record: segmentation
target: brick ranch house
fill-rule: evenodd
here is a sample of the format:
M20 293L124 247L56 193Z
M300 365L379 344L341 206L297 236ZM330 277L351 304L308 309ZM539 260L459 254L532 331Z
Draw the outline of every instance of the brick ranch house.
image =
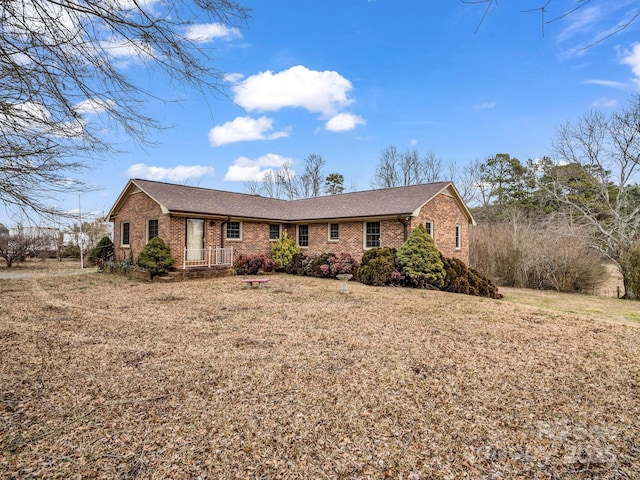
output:
M146 243L155 236L161 237L170 248L177 268L198 267L232 263L232 256L239 254L270 254L272 242L279 238L283 232L295 239L305 254L348 253L359 261L367 249L380 246L399 248L417 224L424 224L444 256L457 258L469 263L469 228L476 223L451 181L348 193L296 200L287 200L131 178L106 217L114 224L115 259L136 258Z

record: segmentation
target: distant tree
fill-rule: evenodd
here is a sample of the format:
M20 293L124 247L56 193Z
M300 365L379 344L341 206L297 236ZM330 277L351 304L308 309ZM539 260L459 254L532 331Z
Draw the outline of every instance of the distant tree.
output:
M607 116L599 112L588 113L574 124L566 124L559 129L554 144L557 164L546 167L545 180L541 185L547 195L570 213L572 219L590 231L590 245L616 265L623 277L626 298L630 298L631 267L628 263L629 253L640 238L640 185L634 182L640 169L640 96L635 95L624 109ZM571 165L570 175L566 175L567 169L556 168L560 165Z
M246 20L249 11L232 0L151 1L87 0L60 1L48 0L3 0L0 6L0 143L0 204L45 214L66 214L53 206L52 197L73 190L81 190L86 186L69 176L90 166L92 160L113 150L111 140L123 133L142 143L150 143L149 132L160 125L142 112L147 98L154 95L138 82L134 67L123 60L126 55L151 73L163 72L171 83L189 85L204 92L223 93L222 73L212 69L206 34L199 31L197 21L216 23L220 30L228 29ZM115 135L103 135L104 128L119 130Z
M420 224L412 232L397 252L397 259L401 272L409 283L417 287L424 288L430 286L439 288L443 286L446 274L440 254L431 237L427 232L424 225Z
M4 225L5 224L0 223L0 234L8 234L9 232L8 228Z
M305 198L316 197L322 194L324 176L323 178L322 170L326 162L319 154L311 154L304 158L304 169L300 179L301 186L300 189L300 198Z
M324 190L327 194L332 195L343 193L345 189L344 184L344 176L339 173L330 173L325 179Z
M514 158L507 154L499 153L486 159L479 167L479 177L480 183L483 187L483 201L484 205L493 204L497 205L500 209L506 206L507 204L520 199L525 195L526 190L525 186L526 182L527 168L516 158Z
M372 186L379 188L386 188L419 184L441 180L442 174L442 162L433 152L429 152L425 155L421 156L416 149L409 150L400 154L395 146L389 146L382 150L377 166Z
M36 229L26 229L19 225L13 232L6 229L0 235L0 257L4 258L7 268L11 268L15 261L24 261L30 255L36 254L38 252L50 243L50 238L42 234Z

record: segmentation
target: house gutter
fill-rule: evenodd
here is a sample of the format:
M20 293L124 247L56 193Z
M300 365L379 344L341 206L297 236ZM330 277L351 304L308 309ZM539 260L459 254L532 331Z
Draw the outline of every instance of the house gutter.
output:
M226 220L221 223L220 228L220 248L224 248L224 227L231 219L231 217L229 215Z
M399 222L403 225L403 236L404 240L402 241L406 241L408 238L409 233L408 230L410 217L408 216L402 216L398 215L397 218Z

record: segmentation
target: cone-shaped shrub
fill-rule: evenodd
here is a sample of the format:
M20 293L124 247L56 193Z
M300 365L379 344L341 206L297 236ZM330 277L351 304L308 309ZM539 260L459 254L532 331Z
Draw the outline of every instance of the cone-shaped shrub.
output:
M424 225L420 224L412 232L404 243L397 252L398 263L401 269L401 273L406 277L406 281L411 285L421 288L435 287L439 288L444 284L445 273L444 266L440 254L431 237L426 231Z
M142 250L137 259L137 265L145 268L150 271L152 277L164 272L174 264L174 260L171 255L170 250L165 243L160 237L155 237L148 242Z

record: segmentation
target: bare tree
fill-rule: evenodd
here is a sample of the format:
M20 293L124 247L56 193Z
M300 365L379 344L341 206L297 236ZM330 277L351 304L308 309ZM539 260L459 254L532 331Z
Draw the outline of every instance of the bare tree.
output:
M102 133L103 129L120 131L140 142L150 144L149 132L160 125L142 112L142 107L151 94L134 80L132 62L154 73L162 73L172 83L194 87L202 92L222 93L222 73L211 69L204 42L209 40L196 22L215 22L219 27L229 29L247 19L248 11L232 0L145 1L103 0L4 0L0 5L0 203L29 211L47 214L60 214L51 201L58 193L82 189L83 185L71 177L114 147Z
M319 154L309 154L304 160L304 170L300 178L301 187L300 190L300 194L301 198L305 198L316 197L322 194L324 178L322 170L326 162Z
M400 155L395 146L390 146L382 150L376 169L375 177L371 185L377 188L386 188L419 184L437 181L442 179L442 161L431 151L422 157L416 149L408 150Z
M49 246L52 239L48 236L44 234L36 227L30 228L25 228L20 225L17 228L0 233L0 257L4 258L6 263L7 268L11 268L14 262L19 261L23 261L27 256L36 254L41 250Z
M560 128L554 143L556 159L561 165L546 165L544 175L539 184L551 198L570 212L572 218L590 232L590 245L616 265L623 277L625 288L625 298L629 297L630 268L626 261L634 243L640 239L640 186L637 182L640 166L640 95L636 95L622 111L606 116L598 112L589 113L574 125L567 124Z
M395 146L389 146L382 150L376 169L376 173L372 182L372 186L378 188L385 188L400 186L400 181L398 173L398 167L400 160L400 156Z
M547 25L551 24L579 13L580 10L586 7L597 3L597 0L579 0L570 8L565 8L562 2L558 2L553 0L540 0L539 4L527 9L521 10L522 13L531 13L539 15L541 30L541 35L544 36ZM621 2L617 6L615 2L608 2L615 12L619 10L618 15L615 15L615 25L604 29L600 35L593 41L582 47L583 50L598 44L614 36L630 27L640 16L640 8L632 2L628 3ZM476 32L480 29L491 9L499 5L498 0L460 0L461 3L466 4L478 5L483 7L483 12L477 27ZM556 4L561 4L560 9L552 9Z

